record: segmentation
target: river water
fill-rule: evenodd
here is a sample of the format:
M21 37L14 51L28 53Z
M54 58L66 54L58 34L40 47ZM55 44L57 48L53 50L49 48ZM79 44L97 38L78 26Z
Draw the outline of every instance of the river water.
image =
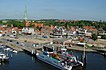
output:
M59 70L57 69L56 68L49 65L31 56L23 52L20 52L16 54L17 53L12 53L8 52L8 56L10 57L9 62L10 63L4 63L0 65L0 70ZM87 57L87 61L86 59L87 63L86 68L85 70L106 70L106 58L104 56L94 53L86 53ZM77 52L75 50L73 54L77 56L78 56L79 60L81 58L82 52Z

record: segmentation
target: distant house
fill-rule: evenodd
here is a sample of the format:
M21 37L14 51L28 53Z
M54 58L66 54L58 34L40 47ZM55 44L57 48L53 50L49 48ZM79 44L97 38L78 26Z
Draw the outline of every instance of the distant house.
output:
M17 34L18 32L18 27L13 27L11 30L12 33Z
M5 28L0 26L0 33L3 33L5 30Z
M62 20L58 21L60 22L66 22L66 20L64 19Z
M86 35L84 36L88 37L92 37L92 33L90 32L88 32L84 34Z
M34 31L39 34L43 33L41 31L41 30L44 26L44 24L40 23L32 23L32 24L34 27Z
M41 33L43 33L44 35L48 35L53 32L52 31L51 27L47 26L43 26L42 30L41 28Z
M101 28L98 29L98 34L101 35L105 35L105 30L104 30Z
M22 34L22 29L18 29L18 33L21 34Z
M7 23L9 21L5 20L2 20L2 23Z
M95 27L91 26L84 26L83 28L87 30L87 31L91 31L92 34L97 34L97 30L98 31Z
M32 27L23 27L22 32L22 33L27 34L35 34L34 28Z
M56 26L53 31L54 35L65 35L66 33L65 34L66 30L62 27L58 27Z
M70 35L77 36L78 36L80 32L78 28L74 27L71 27L71 30L72 34Z
M42 27L45 26L41 23L33 23L35 27Z
M2 24L0 24L0 27L6 28L7 27L7 23L6 25Z
M85 30L85 36L88 37L92 37L92 32L91 31Z

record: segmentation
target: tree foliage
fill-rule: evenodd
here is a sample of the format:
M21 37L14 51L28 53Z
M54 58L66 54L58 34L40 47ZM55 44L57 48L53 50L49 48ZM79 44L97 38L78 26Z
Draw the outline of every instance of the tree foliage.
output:
M92 34L92 38L94 41L97 40L97 34Z
M104 35L100 37L103 39L106 39L106 35Z
M42 21L40 22L47 26L52 26L50 25L57 26L63 26L67 29L69 27L76 26L80 27L87 26L95 26L98 30L100 27L103 28L106 32L106 22L90 21L86 20L74 21L70 21L66 22L68 21L64 22L59 22L59 20L55 19L52 19L48 20L39 20L37 21ZM13 25L13 26L21 28L24 26L25 26L24 21L22 22L20 22L20 20L7 20L8 22L7 23L3 23L1 19L0 21L0 24L4 24L2 25L8 24L9 28L10 27L12 23ZM33 25L30 25L31 28ZM37 22L36 20L35 22ZM22 21L23 20L21 20L21 21Z
M12 24L14 27L18 27L21 28L25 26L24 22L21 22L17 20L8 20L8 22L7 23L2 23L2 21L0 21L0 24L6 25L4 24L7 24L10 28Z

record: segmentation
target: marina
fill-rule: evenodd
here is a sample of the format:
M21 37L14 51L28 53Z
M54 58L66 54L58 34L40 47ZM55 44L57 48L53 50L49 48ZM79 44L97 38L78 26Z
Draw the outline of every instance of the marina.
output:
M23 69L28 70L58 70L58 69L50 65L46 64L46 63L39 60L34 57L33 57L30 55L23 52L20 52L16 54L17 53L8 52L8 56L11 57L9 59L9 63L4 63L0 64L0 70L25 70ZM95 70L93 69L100 70L104 70L106 67L106 57L103 56L96 53L86 53L87 57L87 61L86 59L87 63L87 66L86 64L85 70ZM77 55L79 60L81 59L81 55L84 53L80 52L73 51L73 53L76 57Z
M106 0L86 0L88 1L82 0L53 0L1 0L0 3L0 70L106 70L106 17L105 13L106 9Z
M42 45L35 47L31 46L32 44L33 43L30 44L29 42L28 46L26 43L28 42L23 43L24 45L25 46L21 46L18 50L18 47L17 50L14 46L14 48L10 47L12 45L8 45L7 47L7 43L5 46L2 40L2 42L1 47L0 47L3 53L4 52L6 55L7 56L9 57L8 63L9 62L8 64L12 62L9 60L12 60L14 56L15 53L15 56L19 54L24 54L30 56L28 57L32 57L32 59L36 61L37 60L38 61L41 60L41 61L39 62L43 62L44 64L54 68L55 69L59 70L57 69L64 70L64 68L61 68L61 65L59 68L54 65L56 64L52 65L52 62L55 61L55 59L51 57L48 58L48 56L47 54L46 56L48 59L47 60L51 59L50 58L54 60L46 61L48 62L42 61L41 58L38 57L38 53L36 52L42 53L38 51L41 50L42 50L43 46L47 46L51 48L54 48L51 46L55 46L55 49L57 49L57 52L60 48L58 47L63 45L49 44L51 43ZM83 68L83 64L81 63L82 64L82 68L80 68L80 70L85 69L85 70L89 70L89 68L92 70L94 70L88 66L90 66L89 63L90 65L90 60L87 59L89 59L89 56L91 60L91 57L98 56L100 57L98 59L101 57L104 62L105 60L105 56L102 54L100 54L104 52L105 54L105 50L104 50L101 52L100 53L94 50L93 51L93 52L90 50L87 51L85 51L86 55L86 66L85 64ZM83 52L84 48L82 46L81 50L82 50L81 52L79 48L79 50L75 50L76 49L75 47L66 47L70 53L72 51L73 54L78 60L83 62L82 58L83 54L84 50ZM12 44L16 44L18 46L20 46L20 43L22 43L22 42L18 42L18 45L17 42L18 41L15 41L11 40L13 41ZM73 69L69 68L71 69L66 69L69 70L76 70L78 69ZM20 58L22 56L23 56L25 55L21 55L20 57L17 58ZM2 62L1 65L6 63ZM93 58L92 60L94 60L91 62L95 61L96 62ZM75 48L75 49L69 49L71 48ZM18 51L21 49L23 51ZM48 63L49 61L50 63L51 64ZM101 70L103 70L102 67ZM52 55L49 55L49 57L50 56ZM74 65L73 67L75 68ZM43 57L45 57L44 55ZM98 64L100 64L99 62ZM103 66L105 66L104 64ZM41 68L40 70L42 70ZM77 48L78 49L78 46ZM90 53L90 56L89 55ZM104 63L105 65L105 62Z

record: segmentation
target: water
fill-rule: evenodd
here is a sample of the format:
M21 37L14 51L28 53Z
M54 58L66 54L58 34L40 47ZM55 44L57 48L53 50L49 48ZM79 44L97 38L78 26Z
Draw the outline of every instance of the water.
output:
M55 70L57 69L47 64L42 62L43 61L39 61L39 60L34 58L29 55L26 54L22 52L21 52L17 54L14 53L12 58L11 56L9 61L10 62L2 65L0 65L0 70ZM10 56L10 55L9 54L9 56Z
M87 58L86 62L87 62L85 70L106 70L106 57L105 57L102 55L95 53L86 53ZM78 58L81 59L81 55L84 53L80 52L75 52L74 50L74 55L79 56Z
M11 54L12 54L12 57L10 57L9 63L4 64L0 65L0 70L59 70L57 69L56 68L49 65L39 60L34 58L29 55L28 55L23 52L19 52L17 55L16 53L10 53L7 55L11 56ZM84 70L106 70L106 58L104 56L94 53L86 53L87 57L87 62L86 69ZM74 55L79 56L78 58L80 59L82 54L82 52L75 52L74 50Z

